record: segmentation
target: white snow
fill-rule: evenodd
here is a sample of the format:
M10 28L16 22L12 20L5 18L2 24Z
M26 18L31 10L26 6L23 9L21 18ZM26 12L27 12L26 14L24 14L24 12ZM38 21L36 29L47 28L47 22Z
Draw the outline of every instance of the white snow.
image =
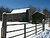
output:
M2 22L0 20L0 38L1 38L1 32Z
M17 29L23 29L24 28L24 25L14 25L14 26L7 26L7 31L17 30ZM35 26L35 24L27 23L27 22L7 22L7 24L23 24L23 23L27 23L26 25L26 28L31 27L31 26ZM7 33L7 35L6 38L11 37L11 36L17 35L17 34L24 33L24 31L23 30L22 31L19 31L17 32L17 31L16 32ZM0 21L0 38L1 38L1 27L2 27L2 22ZM30 31L36 28L31 28L26 30L26 32ZM48 28L48 24L45 24L45 29L50 29ZM24 37L24 35L22 35L20 37L15 37L15 38L23 38ZM31 34L36 31L33 31L33 32L27 33L27 35ZM33 37L34 35L31 36L27 38L35 38ZM41 26L38 26L41 27L42 25L40 24ZM38 30L40 30L38 29ZM37 27L38 28L38 27ZM36 36L35 36L36 37Z
M50 28L49 26L48 28L49 24L45 24L45 31L40 33L41 34L38 34L32 37L33 38L50 38Z
M29 8L26 8L22 9L16 9L11 12L12 13L25 13L27 9L31 9Z
M50 38L50 30L46 29L48 30L46 30L43 32L35 36L34 38ZM32 38L33 38L33 37L32 36Z

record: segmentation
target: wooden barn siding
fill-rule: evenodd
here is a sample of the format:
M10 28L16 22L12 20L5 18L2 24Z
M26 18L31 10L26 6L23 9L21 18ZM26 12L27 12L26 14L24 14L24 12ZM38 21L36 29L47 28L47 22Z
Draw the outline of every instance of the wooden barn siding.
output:
M23 14L26 14L24 13L19 13L21 14L18 13L16 14L7 14L7 18L8 20L6 21L21 21L22 17Z

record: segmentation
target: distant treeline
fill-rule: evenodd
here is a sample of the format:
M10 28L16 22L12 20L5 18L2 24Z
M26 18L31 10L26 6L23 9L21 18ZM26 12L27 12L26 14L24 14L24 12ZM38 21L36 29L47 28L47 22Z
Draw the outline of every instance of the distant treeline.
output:
M10 11L14 10L7 7L1 6L0 7L0 20L2 20L2 16L3 12L10 13L12 12ZM35 12L36 10L40 11L42 10L38 8L38 10L36 7L30 6L29 7L31 10L31 12ZM50 11L49 10L45 8L46 9L43 9L44 14L50 13ZM16 7L16 9L17 9L17 8Z
M12 12L10 11L14 10L7 7L1 6L0 7L0 20L2 20L2 16L3 12L10 13Z

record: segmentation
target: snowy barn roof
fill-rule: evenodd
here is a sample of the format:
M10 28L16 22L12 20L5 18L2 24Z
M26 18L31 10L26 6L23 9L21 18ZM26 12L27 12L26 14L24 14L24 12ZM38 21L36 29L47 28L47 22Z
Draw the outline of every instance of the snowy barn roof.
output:
M11 13L22 13L26 12L27 9L31 9L29 8L24 8L22 9L17 9L12 11Z

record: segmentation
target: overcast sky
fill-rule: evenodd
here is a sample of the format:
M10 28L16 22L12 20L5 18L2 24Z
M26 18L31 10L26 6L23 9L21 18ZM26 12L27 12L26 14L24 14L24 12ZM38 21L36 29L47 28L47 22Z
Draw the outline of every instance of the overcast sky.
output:
M50 9L50 0L0 0L0 6L3 6L11 8L18 8L29 7L27 6L31 5L38 8L46 8L46 7Z

